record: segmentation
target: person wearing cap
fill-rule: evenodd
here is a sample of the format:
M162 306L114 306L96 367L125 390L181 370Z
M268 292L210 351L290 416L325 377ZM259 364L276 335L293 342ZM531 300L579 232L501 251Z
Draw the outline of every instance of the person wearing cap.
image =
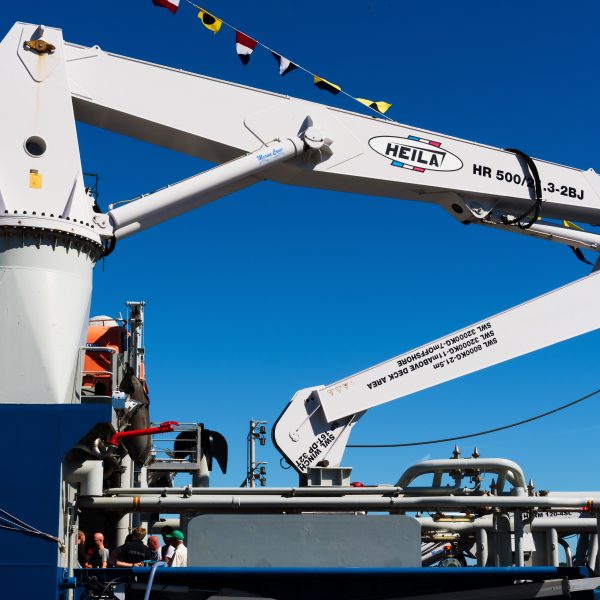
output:
M167 566L171 566L171 562L175 549L170 544L168 539L167 541L166 535L173 532L173 527L169 526L164 526L161 532L163 539L164 544L161 549L161 560L165 562Z
M165 538L175 551L171 560L170 566L175 567L187 567L187 549L183 542L185 538L183 534L180 530L176 529L169 534L165 534Z

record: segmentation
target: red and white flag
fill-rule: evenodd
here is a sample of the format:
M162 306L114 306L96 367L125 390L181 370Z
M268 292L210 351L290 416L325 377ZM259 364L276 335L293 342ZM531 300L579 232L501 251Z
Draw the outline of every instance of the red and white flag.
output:
M167 9L174 14L176 13L179 6L180 0L153 0L153 5L163 7Z
M250 56L257 44L257 41L238 31L236 31L236 50L239 57L241 61L244 65L247 65L250 59Z

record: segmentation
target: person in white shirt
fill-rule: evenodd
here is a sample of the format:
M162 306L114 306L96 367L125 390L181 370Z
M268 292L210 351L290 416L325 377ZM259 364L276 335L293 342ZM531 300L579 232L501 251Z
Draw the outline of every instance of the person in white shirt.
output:
M164 526L161 532L164 544L161 549L161 560L165 562L167 566L171 566L171 562L175 549L171 545L166 537L167 535L173 533L173 528L170 526Z
M170 566L175 567L187 567L187 549L183 542L184 540L184 534L179 530L175 529L170 533L163 536L174 549L174 553L170 561Z

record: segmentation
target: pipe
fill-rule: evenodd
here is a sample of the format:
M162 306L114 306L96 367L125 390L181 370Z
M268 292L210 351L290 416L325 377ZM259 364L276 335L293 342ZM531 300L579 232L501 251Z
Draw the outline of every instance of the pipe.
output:
M575 566L586 566L586 559L590 540L590 536L586 533L583 533L579 535L577 544L576 548L575 561Z
M107 442L107 445L117 447L121 439L162 433L172 432L175 425L179 425L179 423L175 421L168 421L160 424L159 426L155 427L116 432L112 436Z
M359 487L345 486L328 486L270 487L261 488L203 487L158 487L142 488L124 487L110 488L105 491L105 495L109 496L146 494L153 495L222 495L233 494L237 495L270 496L274 495L300 497L315 496L390 496L405 496L417 488L405 489L397 486L385 485ZM591 501L600 504L600 493L596 492L578 490L569 492L551 492L552 497L559 500L558 505L563 498L585 497L586 503L576 508L579 512ZM422 489L430 493L431 488L424 486ZM534 496L539 499L547 496ZM480 497L488 497L481 493ZM432 501L435 501L432 493Z
M488 545L487 532L484 528L480 528L476 530L476 547L477 565L481 567L485 567L487 563L488 559Z
M600 246L600 236L590 232L564 228L556 224L552 224L548 222L541 222L535 223L526 229L502 224L495 221L485 221L478 219L472 223L485 226L497 228L534 237L540 239L551 241L571 246L597 251Z
M73 449L78 449L83 451L92 456L98 459L103 459L107 457L108 453L104 446L104 442L100 438L96 438L91 444L77 444Z
M598 535L596 534L590 537L590 541L588 547L588 554L587 565L590 569L595 570L597 558L599 553L598 552Z
M192 486L204 489L208 488L210 480L210 472L208 468L208 462L206 456L202 453L200 448L200 444L198 444L199 459L197 461L199 468L192 473Z
M63 467L63 476L65 481L71 484L80 484L79 494L82 496L98 496L102 494L103 486L103 466L101 460L87 460L81 463L65 461Z
M535 519L530 527L533 532L544 532L550 529L556 529L557 531L573 533L580 532L596 532L596 524L594 519L587 519L549 518L547 519ZM486 515L477 519L472 522L439 522L427 517L422 517L416 518L424 529L438 529L456 532L464 532L477 531L481 529L493 530L493 523L491 519L491 515Z
M470 470L477 469L481 471L490 471L499 475L498 480L505 477L509 480L511 484L518 488L526 489L526 482L524 474L520 466L516 463L507 459L493 458L470 458L466 459L443 459L422 461L411 466L404 472L396 484L396 486L405 489L409 487L410 483L423 474L443 472L449 473L457 469L466 470ZM431 488L435 493L436 488Z
M114 526L115 542L115 547L122 546L125 542L128 535L130 531L130 514L125 513L116 521Z
M403 489L390 486L364 487L336 486L273 487L245 488L213 487L208 488L202 487L164 487L136 488L128 487L106 489L105 496L115 496L124 495L128 496L144 494L165 496L170 495L217 495L268 496L276 495L296 497L325 496L372 496L395 496L402 495Z
M153 564L150 573L146 587L144 598L144 600L149 600L149 598L156 570L160 566L167 566L167 563L163 561L158 561Z
M512 523L507 512L502 512L494 515L495 529L494 535L495 539L495 549L494 566L499 567L510 567L513 563L513 556L511 540Z
M558 534L556 528L551 528L546 532L547 554L547 560L549 565L555 566L559 566L558 545Z
M171 529L181 529L181 520L178 518L166 518L159 521L154 522L149 532L151 534L155 534L162 535L163 529L166 527L171 527Z
M558 225L545 222L547 223L535 223L529 228L534 235L536 234L540 237L547 237L553 241L560 243L582 247L592 250L597 250L600 246L600 236L595 233L566 228Z
M132 521L131 514L124 512L117 521L115 525L116 546L120 546L124 544L127 536L132 528ZM123 469L120 476L121 483L127 483L129 486L133 484L132 478L133 462L128 454L122 458L121 465Z
M514 554L515 566L520 567L524 566L523 534L523 527L522 512L519 510L515 510L513 514L513 527L514 543L515 549Z
M477 487L471 488L462 487L461 485L457 485L453 486L417 486L404 488L401 494L405 496L412 495L429 495L433 496L444 495L470 495L477 494L481 495Z
M144 512L176 512L199 509L209 512L219 511L234 512L249 510L267 511L274 510L325 510L342 511L379 510L384 511L436 509L463 509L472 508L485 509L495 507L507 510L541 508L579 509L584 505L592 502L584 498L566 498L515 496L456 497L452 496L436 497L369 497L365 498L337 497L314 498L282 497L277 498L254 496L247 497L243 494L232 494L180 497L164 497L157 495L138 495L131 497L95 497L81 498L78 503L80 508L112 510L124 510Z
M558 538L558 542L563 548L565 553L566 565L568 567L572 567L573 565L572 553L571 548L567 541L563 538Z
M590 568L594 569L596 573L600 573L600 553L599 549L600 543L600 513L595 512L597 527L597 532L595 538L595 550L596 554L594 561L589 563Z

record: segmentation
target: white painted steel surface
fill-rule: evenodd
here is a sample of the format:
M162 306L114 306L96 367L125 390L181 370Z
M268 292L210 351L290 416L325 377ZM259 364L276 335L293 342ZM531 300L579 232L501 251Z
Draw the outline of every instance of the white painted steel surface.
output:
M366 410L373 407L594 330L600 328L600 313L597 309L600 292L600 273L595 273L573 283L388 360L330 385L304 389L296 393L274 426L273 441L293 467L302 473L326 459L331 466L340 464L351 427Z
M35 25L16 23L0 44L0 60L4 93L0 97L0 127L2 134L0 141L0 227L10 226L51 229L86 238L100 244L102 227L94 221L93 200L85 192L69 84L63 54L63 46L61 30L46 27L40 32ZM23 42L32 38L41 37L56 47L52 54L40 54L23 48ZM32 137L43 139L46 149L39 157L26 150L26 140ZM96 221L103 221L99 215Z
M600 273L595 273L513 308L419 347L319 390L318 394L327 419L332 421L482 369L600 328L600 312L597 307L600 296Z
M328 420L324 413L317 395L323 386L298 390L279 417L272 429L272 439L275 446L286 459L290 465L300 473L306 473L309 467L316 466L326 460L329 465L340 465L351 431L364 413L353 414L334 421Z
M91 297L93 261L88 252L81 250L81 242L58 241L34 232L17 232L8 236L0 230L0 381L0 403L36 404L51 403L69 403L74 401L74 387L79 348L84 344Z
M92 208L93 199L85 193L69 87L64 63L61 30L46 28L42 31L35 26L16 23L0 45L0 57L4 93L0 97L0 288L0 403L67 403L73 401L77 357L87 322L91 292L92 270L101 239ZM38 54L23 47L23 42L39 36L56 47L52 54ZM26 140L33 137L38 143L39 157L27 150Z
M298 136L309 115L316 127L332 140L331 152L314 161L297 160L274 168L268 179L301 186L446 204L445 195L453 191L466 200L476 200L493 207L517 213L531 205L534 194L532 177L523 162L510 152L428 131L277 94L112 54L98 49L67 44L65 48L76 116L79 120L215 162L223 162L257 149L273 140ZM543 187L544 203L542 215L600 224L600 180L593 171L583 171L536 159ZM466 207L459 217L473 221L477 220ZM177 111L165 111L166 106L177 106Z

